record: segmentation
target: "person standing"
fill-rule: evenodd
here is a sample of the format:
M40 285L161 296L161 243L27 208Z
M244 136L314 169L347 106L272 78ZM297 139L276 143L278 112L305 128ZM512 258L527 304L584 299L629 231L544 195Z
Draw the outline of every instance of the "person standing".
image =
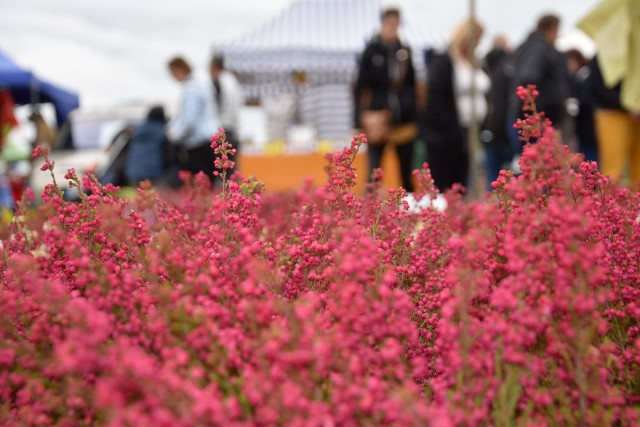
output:
M355 91L355 126L367 133L369 164L371 172L380 167L385 146L391 144L395 145L399 160L402 185L409 192L413 192L412 175L412 162L413 146L418 130L416 122L417 110L415 73L410 49L401 42L398 35L400 20L400 10L392 8L383 12L381 30L368 44L362 54Z
M599 59L596 55L591 64L591 74L589 78L589 88L595 111L595 120L596 134L600 160L600 169L602 173L609 176L614 180L618 180L623 177L625 169L629 163L632 187L637 190L640 186L640 111L633 111L623 106L621 99L622 81L610 88L605 83Z
M588 61L580 51L576 49L571 49L566 52L571 79L571 102L567 111L573 120L577 142L578 151L584 154L586 161L598 161L598 153L595 133L594 112L589 87L589 83L591 71Z
M445 192L455 184L468 185L469 165L468 134L472 121L483 122L487 112L486 94L490 87L489 77L480 69L474 69L472 55L483 33L483 27L476 21L466 20L454 30L447 52L430 51L427 70L427 102L425 110L425 141L427 146L430 169L435 185L441 192ZM475 79L475 92L472 90Z
M178 111L176 115L170 122L168 126L168 135L171 142L179 147L182 167L195 174L201 171L207 175L212 183L214 182L214 162L215 158L210 139L217 131L220 125L215 99L211 90L198 82L193 76L191 66L181 57L175 57L168 64L169 70L174 79L181 84L182 93Z
M566 124L567 119L566 102L570 94L570 79L565 55L558 51L555 47L555 43L558 36L561 22L558 16L550 14L541 17L538 21L536 30L530 34L523 44L518 47L514 54L514 77L510 100L510 116L513 122L522 115L521 110L522 102L514 95L518 86L536 85L539 93L536 104L538 111L544 112L546 117L550 120L557 131L562 132Z
M485 149L487 168L487 185L489 190L492 184L498 177L501 170L505 167L509 167L513 158L513 150L509 135L512 130L512 124L508 117L508 105L510 97L511 83L513 76L513 66L511 62L511 50L507 39L503 36L497 36L494 40L493 48L485 57L484 61L485 69L490 79L491 87L487 97L488 101L488 110L481 137Z
M240 110L244 104L244 96L241 85L237 78L232 72L225 69L223 56L214 56L211 61L210 66L210 71L218 113L222 126L226 134L226 140L231 144L234 149L239 150L238 129L238 125ZM234 172L235 168L228 171L229 176Z

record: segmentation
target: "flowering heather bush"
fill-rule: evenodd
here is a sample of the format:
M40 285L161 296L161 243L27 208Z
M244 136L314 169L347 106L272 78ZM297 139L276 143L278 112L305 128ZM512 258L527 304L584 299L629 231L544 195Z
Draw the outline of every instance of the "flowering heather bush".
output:
M71 169L65 178L82 191L79 203L65 202L55 182L47 187L37 213L22 205L2 243L0 262L0 416L1 425L224 426L493 425L637 425L640 421L640 288L639 283L640 233L638 194L619 188L557 142L553 128L535 108L535 89L521 88L528 114L518 125L525 144L521 177L504 172L494 184L495 191L480 203L463 202L459 189L448 194L448 211L427 209L418 214L408 213L403 190L384 191L375 179L364 197L353 193L356 177L351 164L365 137L356 137L349 148L328 157L328 184L319 188L308 186L288 195L263 194L262 184L254 178L227 177L232 150L221 130L212 140L223 182L223 192L214 196L206 176L184 174L185 188L179 204L170 202L143 183L134 203L116 197L114 186L101 187L91 176L80 177ZM427 167L415 172L420 197L435 198L436 192ZM47 151L38 147L33 155L47 157ZM44 172L55 167L46 159Z
M457 235L449 241L450 250L457 254L447 273L448 289L441 294L441 321L438 326L436 377L431 380L437 401L446 406L456 424L475 425L491 422L497 425L531 424L536 425L634 425L638 423L640 364L638 260L640 239L638 194L617 188L599 174L595 163L584 162L556 142L555 132L532 107L535 89L519 90L530 110L528 117L517 124L526 144L534 137L538 143L526 146L521 160L522 176L515 178L504 171L495 183L493 202L470 206L462 219L451 224Z

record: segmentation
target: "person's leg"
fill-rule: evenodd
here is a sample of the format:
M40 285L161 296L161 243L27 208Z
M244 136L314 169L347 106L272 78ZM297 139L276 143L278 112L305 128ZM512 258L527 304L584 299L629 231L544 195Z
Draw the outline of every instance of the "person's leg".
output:
M629 138L631 146L630 164L632 184L631 187L635 190L640 189L640 121L633 120L629 116Z
M382 157L384 152L385 144L381 144L377 145L367 145L369 164L369 175L368 179L370 179L374 170L380 168L382 163Z
M595 161L599 163L598 151L596 147L588 146L587 147L583 147L579 150L583 155L584 153L585 161Z
M599 110L595 112L596 133L600 159L600 169L603 174L609 176L614 180L619 180L623 174L625 164L630 152L629 135L629 115L623 111L615 110Z
M553 125L558 133L558 139L561 144L568 146L569 150L573 153L578 152L579 144L576 132L575 123L574 119L568 116L564 115L556 125Z
M201 171L209 178L213 184L215 176L213 174L215 169L214 166L215 157L213 151L208 143L203 145L187 150L188 159L187 162L187 169L195 175L196 174Z
M226 131L226 139L232 146L236 151L236 156L230 156L230 159L236 163L235 167L231 169L227 170L227 175L230 176L237 170L237 156L239 152L239 145L236 132L232 130L228 130L230 131Z
M515 119L508 119L505 124L505 129L509 142L511 146L511 150L514 156L518 156L521 155L523 147L523 142L519 140L519 133L518 129L514 128Z
M432 149L428 151L428 161L427 163L431 173L431 175L435 185L438 189L440 193L444 193L448 188L450 184L448 173L447 150L440 150Z
M457 183L462 185L468 189L476 183L470 183L469 170L469 155L468 150L463 149L456 153L455 158L452 158L452 170L455 174L452 184L456 184Z
M497 178L501 169L503 162L501 158L500 152L500 148L497 143L493 142L485 145L486 161L486 170L487 186L487 190L491 191L491 185Z
M505 169L509 169L514 156L512 145L507 141L501 141L496 144L497 160L496 164L496 168L493 172L492 179L489 183L489 190L492 190L490 184L497 179L501 170Z
M414 191L412 179L412 166L413 154L414 142L404 144L396 145L396 150L399 161L401 179L403 188L408 192L412 192Z
M190 149L186 149L184 154L184 158L182 167L190 172L195 175L199 171L198 158L198 148L192 148Z
M452 185L457 183L462 185L468 189L473 185L478 183L471 183L469 175L469 152L468 145L469 129L464 127L461 128L462 138L462 146L454 148L454 154L451 158L451 170L453 174Z
M512 145L505 140L501 145L501 151L500 149L501 157L501 163L502 161L501 169L504 169L505 167L509 167L513 159L514 155L513 148L512 150Z

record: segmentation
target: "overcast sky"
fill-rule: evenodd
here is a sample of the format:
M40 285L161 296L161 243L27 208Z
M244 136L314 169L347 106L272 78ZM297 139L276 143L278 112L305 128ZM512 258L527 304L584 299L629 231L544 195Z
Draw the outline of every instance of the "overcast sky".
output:
M179 92L165 70L166 60L177 53L185 55L203 72L208 60L211 46L216 40L233 38L261 24L284 9L292 0L0 0L0 48L21 65L54 82L80 92L82 107L100 107L129 102L173 102ZM486 39L497 33L504 33L515 42L521 41L531 29L537 17L544 12L553 12L562 16L566 44L578 43L581 39L572 26L599 1L597 0L477 0L479 17L487 31ZM405 19L447 35L468 11L468 0L382 0L383 5L401 6Z

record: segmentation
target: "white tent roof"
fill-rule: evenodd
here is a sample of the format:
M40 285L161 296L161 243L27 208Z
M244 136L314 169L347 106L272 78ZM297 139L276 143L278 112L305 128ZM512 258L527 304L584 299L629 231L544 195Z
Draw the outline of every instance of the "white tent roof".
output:
M236 39L214 46L214 52L223 54L228 68L238 72L273 71L291 71L352 70L355 66L355 58L364 48L367 42L379 29L381 8L378 0L293 0L287 9L262 26ZM415 57L422 57L421 51L428 47L442 47L446 40L440 35L415 25L402 23L401 30L401 37L415 52Z
M262 26L229 43L228 47L232 49L285 50L308 50L338 52L348 52L360 49L365 40L364 35L373 33L379 12L376 6L377 1L365 0L298 0L291 3L287 9Z
M357 60L368 42L379 30L381 9L379 0L293 0L286 9L263 25L235 39L214 45L213 52L224 56L226 68L235 72L240 78L247 97L276 100L288 96L297 99L298 108L304 122L313 125L319 137L339 141L344 136L349 136L352 128L353 99L351 86L357 75ZM417 77L425 76L423 50L432 47L440 48L446 44L445 38L420 26L413 25L403 18L400 33L401 40L412 48ZM296 87L291 74L294 70L304 72L306 83L303 87Z

